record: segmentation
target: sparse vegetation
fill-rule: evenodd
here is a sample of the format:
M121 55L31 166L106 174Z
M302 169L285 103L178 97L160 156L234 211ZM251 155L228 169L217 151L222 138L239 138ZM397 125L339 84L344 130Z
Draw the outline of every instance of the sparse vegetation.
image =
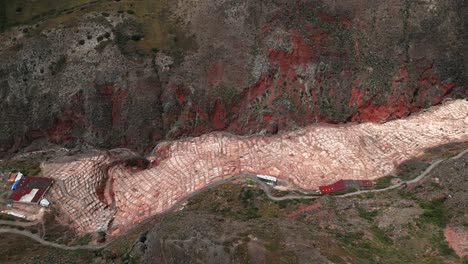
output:
M391 181L393 178L393 176L388 175L390 176L385 176L378 179L377 180L375 186L376 189L382 189L390 186L391 185Z
M6 28L8 23L6 11L6 3L4 1L0 1L0 32L4 31Z
M62 72L66 65L67 61L67 59L66 55L61 55L57 61L52 63L49 65L49 69L52 75L55 75L61 72ZM84 44L84 41L83 42Z
M76 245L86 245L90 244L92 237L92 235L91 234L87 234L85 235L80 237L71 244Z
M270 243L265 245L265 248L268 250L273 251L277 251L281 250L285 248L284 245L278 243L272 242Z
M365 210L359 207L357 208L359 215L359 217L363 218L371 222L373 221L376 216L377 216L379 212L376 210L371 211Z
M416 177L424 171L430 164L424 161L417 159L412 159L414 160L409 160L401 164L398 168L397 175L403 180L410 180Z
M41 171L40 166L40 162L31 160L9 160L5 161L0 161L0 171L7 172L21 172L25 175L35 176L39 175Z
M420 220L424 223L428 223L433 224L441 228L445 227L448 221L448 214L445 209L444 203L445 199L436 199L429 201L425 201L423 200L419 201L420 205L424 210L424 212Z

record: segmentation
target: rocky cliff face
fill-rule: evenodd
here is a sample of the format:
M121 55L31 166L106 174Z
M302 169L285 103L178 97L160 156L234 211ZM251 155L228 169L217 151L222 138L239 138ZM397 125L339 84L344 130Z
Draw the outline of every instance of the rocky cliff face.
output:
M145 152L160 140L200 134L216 130L225 130L236 134L271 133L317 122L382 121L400 117L441 102L445 97L468 97L466 47L468 43L466 19L467 5L464 1L411 1L407 0L351 1L316 0L300 1L205 1L180 0L166 4L161 1L131 1L95 2L80 6L72 4L77 1L67 0L64 9L26 20L23 13L35 3L10 4L1 15L0 53L0 152L13 152L28 146L40 147L46 142L72 147L89 145L106 148L122 146ZM18 21L24 24L10 26ZM21 14L22 20L14 20Z

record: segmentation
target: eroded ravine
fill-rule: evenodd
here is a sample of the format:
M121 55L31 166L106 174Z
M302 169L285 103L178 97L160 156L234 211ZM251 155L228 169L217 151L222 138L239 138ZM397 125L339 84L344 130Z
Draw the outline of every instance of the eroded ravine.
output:
M468 100L458 100L446 103L405 119L393 121L381 124L369 123L340 126L310 126L300 130L269 137L254 136L250 137L242 137L219 133L208 134L204 136L159 144L148 158L152 163L148 169L139 169L127 166L123 163L116 163L107 169L107 175L102 169L117 159L111 153L103 153L86 157L79 157L73 162L56 162L43 164L43 173L51 178L61 179L72 196L81 199L80 203L66 196L55 185L51 191L51 200L72 222L75 228L82 232L91 232L99 230L108 230L110 235L118 235L134 226L149 216L163 212L185 197L210 184L243 172L267 174L275 176L288 185L304 189L315 189L321 184L327 184L341 178L364 179L375 179L391 173L401 162L419 155L424 149L445 143L468 140ZM112 189L115 202L115 207L102 202L95 191L106 177L112 177L112 186L105 187Z

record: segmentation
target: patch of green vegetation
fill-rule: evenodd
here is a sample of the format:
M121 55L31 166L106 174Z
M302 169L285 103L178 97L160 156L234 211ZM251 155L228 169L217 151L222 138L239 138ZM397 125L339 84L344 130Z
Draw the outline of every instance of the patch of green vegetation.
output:
M14 234L9 234L7 235L1 235L0 244L0 263L93 263L94 258L100 253L87 250L80 250L72 251L59 249L42 245L27 237Z
M368 85L374 93L374 94L378 95L378 93L385 91L390 89L391 83L391 79L393 74L397 67L395 63L391 59L381 57L375 54L370 54L366 56L363 62L365 66L373 69L369 74L368 79ZM380 99L385 100L381 102L377 101L376 103L381 104L386 103L385 98L376 97L376 100Z
M274 251L278 251L283 249L286 247L283 244L275 242L271 242L267 244L266 243L265 247L267 250Z
M334 31L336 26L334 24L323 21L315 12L310 12L310 10L303 10L303 12L308 12L304 14L307 20L311 23L325 30L325 31L332 32Z
M288 199L286 200L282 200L277 202L280 208L282 209L286 208L289 204L291 204L292 201Z
M223 105L228 105L237 94L237 92L235 88L228 86L230 87L226 87L222 85L219 86L215 88L215 96L216 96L222 100Z
M10 215L2 214L0 214L0 220L13 221L17 221L18 219Z
M402 189L404 190L399 190L398 193L400 196L401 197L409 200L413 200L417 201L418 200L415 194L416 193L414 193L410 191L406 190Z
M440 231L435 234L430 238L430 243L438 250L440 255L444 256L448 256L451 255L455 256L455 253L453 249L449 246L441 229Z
M246 184L250 185L254 185L257 183L255 181L250 179L246 179Z
M41 171L40 164L40 162L31 160L8 160L6 161L1 161L0 164L0 171L9 172L21 172L25 175L34 176L39 175Z
M75 241L74 240L73 245L86 245L90 244L90 243L92 239L92 235L90 234L86 234Z
M386 235L384 231L379 228L375 225L372 225L370 229L371 233L372 233L374 238L379 242L385 245L389 245L393 244L393 241Z
M344 244L351 245L359 241L364 235L364 233L362 232L346 232L344 233L337 233L336 236L339 240L343 242Z
M173 58L175 67L176 66L179 66L184 61L185 53L185 52L184 48L174 45L168 50L166 50L166 53Z
M359 207L358 206L357 210L360 217L365 219L371 222L372 222L377 215L378 215L378 211L376 210L372 211L368 211L363 209Z
M318 105L320 112L329 117L333 120L344 120L349 117L349 109L346 108L347 103L342 102L337 104L335 104L328 98L329 90L331 88L320 88L320 94L319 98L322 98L318 101ZM334 83L325 83L329 81L324 81L324 87L333 87Z
M53 0L32 1L28 0L2 0L0 3L0 32L8 28L8 27L25 24L30 24L49 18L55 17L62 14L69 13L74 9L87 4L99 2L103 0L63 0L59 1Z
M50 70L52 75L56 75L56 74L61 72L65 67L67 62L67 58L66 55L62 54L56 62L51 63L51 65L49 65L49 70Z
M391 181L393 178L393 176L389 175L387 176L382 177L378 179L377 180L375 185L375 189L382 189L390 186L391 185Z
M445 227L448 221L448 212L446 212L446 209L444 205L444 199L433 199L435 200L427 201L419 201L420 206L424 209L424 211L419 220L423 223L428 223L433 224L438 227L443 228Z
M116 46L118 47L122 54L128 53L127 52L127 42L129 41L129 37L124 34L123 32L118 30L118 31L115 32L115 37L114 41Z
M339 264L343 264L348 263L340 257L340 256L332 254L333 255L329 255L328 254L327 259L333 263Z
M417 159L414 159L403 162L398 168L398 169L397 173L400 178L404 180L410 180L416 177L422 173L429 165L427 162Z
M255 204L254 201L256 194L252 189L244 189L241 198L243 204L245 209L237 216L241 219L250 219L259 218L260 216L258 213L258 209Z
M260 199L262 200L257 203L258 213L262 218L278 218L279 216L279 211L280 209L278 204L268 199L269 200Z
M333 32L329 36L334 39L338 44L340 52L344 53L345 52L353 52L354 54L354 50L355 49L351 48L354 42L353 41L353 35L351 31L349 29L342 25L337 25L333 28ZM353 54L352 58L356 57Z
M435 190L443 190L442 186L441 185L431 181L430 183L429 183L432 189Z

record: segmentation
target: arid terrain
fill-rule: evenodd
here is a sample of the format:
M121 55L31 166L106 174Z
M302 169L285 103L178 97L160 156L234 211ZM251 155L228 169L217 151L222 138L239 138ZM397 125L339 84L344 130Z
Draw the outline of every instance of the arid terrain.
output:
M462 256L467 254L466 176L468 172L468 153L456 158L458 153L468 149L468 142L460 142L429 149L417 159L410 160L400 165L393 175L378 180L376 188L385 188L395 179L412 179L423 172L431 163L442 158L442 162L421 181L391 191L362 194L351 197L341 197L337 195L326 195L313 200L290 199L282 201L272 201L255 182L242 178L235 181L201 193L189 199L182 209L150 219L124 235L118 237L104 248L98 247L94 250L69 250L44 246L26 237L9 233L0 235L1 249L0 262L7 263L190 263L196 262L207 263L463 263ZM31 233L42 235L48 241L71 246L89 244L94 238L88 235L74 240L72 230L53 221L55 213L49 212L44 225L38 224L25 228ZM281 197L285 192L275 192L276 196Z
M118 1L62 0L58 6L55 0L1 0L0 5L0 99L0 151L4 156L18 151L42 149L52 144L73 148L97 147L102 148L124 147L147 153L160 141L200 135L213 131L227 131L234 134L274 134L279 130L295 129L319 122L334 123L389 120L402 117L441 102L445 97L467 98L466 25L467 2L458 0L430 1L396 0L338 1L332 0L280 1L196 1L122 0Z
M104 231L113 236L120 234L152 215L164 212L183 198L217 181L237 175L243 172L272 175L278 178L284 185L307 190L317 190L319 185L332 183L337 180L344 178L373 180L388 175L401 163L422 153L424 149L447 143L468 140L468 100L457 100L431 109L407 119L393 121L382 124L373 124L369 123L346 126L310 126L302 130L269 137L237 137L220 134L210 134L197 138L171 142L161 143L148 158L146 168L121 161L111 153L99 153L81 158L68 157L64 160L44 163L42 167L43 174L60 182L51 189L51 200L76 229L86 233Z
M445 263L466 263L468 259L468 48L468 1L458 0L222 0L0 0L0 263ZM335 183L346 187L333 189Z

